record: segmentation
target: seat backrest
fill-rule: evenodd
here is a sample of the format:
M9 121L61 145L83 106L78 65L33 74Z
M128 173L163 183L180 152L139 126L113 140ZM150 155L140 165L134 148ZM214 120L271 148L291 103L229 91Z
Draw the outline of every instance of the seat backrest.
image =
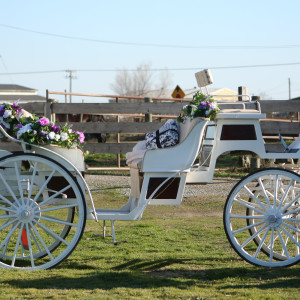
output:
M194 127L196 125L202 121L204 120L202 118L198 118L192 119L186 118L184 123L180 123L180 136L179 143L182 143L188 135L190 132Z
M142 170L144 172L171 172L175 171L184 170L190 168L197 156L199 150L207 120L200 119L198 123L196 120L194 125L182 142L172 147L165 148L159 149L155 149L147 150L144 157L143 161Z

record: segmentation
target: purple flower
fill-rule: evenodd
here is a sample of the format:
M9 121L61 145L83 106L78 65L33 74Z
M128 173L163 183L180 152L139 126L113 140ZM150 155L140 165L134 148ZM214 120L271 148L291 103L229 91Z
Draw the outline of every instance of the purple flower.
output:
M22 113L22 108L18 106L16 109L16 111L18 114Z
M201 105L205 107L207 104L204 100L203 102L202 100Z
M5 104L4 104L0 106L0 116L4 116L3 115L5 111Z
M19 129L23 127L23 125L21 124L17 124L16 127L16 129Z
M41 130L40 130L39 134L43 136L46 136L47 135L47 131Z
M13 108L17 108L18 107L18 103L16 102L15 102L10 106Z
M51 130L53 130L54 132L58 132L62 129L60 127L53 124L50 126Z
M37 121L39 122L41 126L45 126L49 124L50 122L48 118L42 118Z

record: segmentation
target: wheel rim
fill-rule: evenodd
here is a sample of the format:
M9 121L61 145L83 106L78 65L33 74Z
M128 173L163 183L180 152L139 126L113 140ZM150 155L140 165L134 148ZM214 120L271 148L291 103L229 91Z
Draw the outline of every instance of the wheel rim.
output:
M86 217L86 209L82 192L76 180L64 167L52 160L39 155L27 154L19 154L3 158L0 162L0 266L6 268L45 269L54 267L68 257L75 248L81 237L84 229Z
M265 169L249 175L238 183L233 189L227 199L224 211L224 225L227 236L231 244L235 250L242 258L255 265L272 267L289 266L297 263L300 259L300 244L299 240L300 228L300 179L299 175L289 171L281 169Z

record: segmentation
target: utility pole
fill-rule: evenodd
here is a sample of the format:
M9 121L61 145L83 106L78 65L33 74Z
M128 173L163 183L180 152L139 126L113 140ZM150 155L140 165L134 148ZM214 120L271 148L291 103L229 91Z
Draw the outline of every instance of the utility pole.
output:
M291 81L289 77L288 79L289 93L289 101L291 98Z
M69 78L69 92L72 93L72 79L76 79L78 78L74 75L72 74L76 72L76 70L67 70L65 71L69 74L66 75L66 78ZM70 94L69 97L70 103L72 103L72 97Z

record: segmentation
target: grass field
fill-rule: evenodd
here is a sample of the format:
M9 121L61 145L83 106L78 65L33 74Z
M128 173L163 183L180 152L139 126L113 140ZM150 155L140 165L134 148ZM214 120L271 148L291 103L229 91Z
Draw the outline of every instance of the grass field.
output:
M223 230L222 214L225 197L207 196L185 199L181 206L148 206L141 221L116 222L117 241L128 241L115 246L105 241L94 233L100 233L101 224L93 221L88 221L83 237L73 254L59 266L50 270L29 272L6 270L1 270L0 289L1 287L0 299L125 299L299 299L300 270L298 265L284 269L265 269L252 266L241 260L231 248ZM117 207L126 200L118 195L115 191L111 191L98 193L96 203L98 207Z

